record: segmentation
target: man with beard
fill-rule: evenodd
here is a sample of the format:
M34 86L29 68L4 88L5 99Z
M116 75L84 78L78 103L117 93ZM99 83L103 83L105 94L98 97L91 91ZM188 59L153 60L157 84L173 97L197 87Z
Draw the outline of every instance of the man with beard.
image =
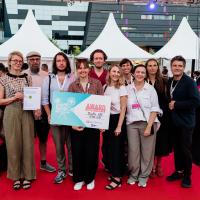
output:
M45 170L49 172L54 172L57 170L46 162L47 141L48 138L49 130L49 128L50 128L47 120L47 116L45 111L43 109L42 114L42 119L38 120L34 119L35 130L39 139L39 147L41 159L41 163L40 168L41 170ZM35 87L40 87L42 88L43 81L46 76L48 76L48 73L42 70L40 70L41 59L41 55L37 52L29 52L26 57L29 68L30 69L25 70L24 72L32 77L32 86Z
M107 70L105 69L104 69L103 65L107 59L107 56L104 51L100 50L101 49L97 49L91 53L90 58L90 62L91 60L94 64L94 68L90 70L89 75L92 78L99 80L102 84L103 87L106 83ZM106 152L104 132L103 134L103 140L101 149L102 149L103 158L101 160L102 163L105 167L106 159Z

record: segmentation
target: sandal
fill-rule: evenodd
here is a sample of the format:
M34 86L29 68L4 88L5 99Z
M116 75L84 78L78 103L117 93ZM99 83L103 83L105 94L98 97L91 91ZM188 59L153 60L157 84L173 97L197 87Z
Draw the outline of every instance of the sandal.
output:
M29 181L25 179L23 179L23 189L26 190L30 188L31 186L30 181ZM25 183L26 180L27 183ZM26 187L27 186L29 187Z
M114 182L116 185L116 187L113 187L110 183L105 189L109 190L113 190L117 188L117 187L121 187L121 180L120 178L120 182L116 180L112 177L111 179L113 183ZM108 187L110 188L107 188Z
M107 179L107 181L112 181L113 177L111 176L110 175Z
M19 180L15 181L13 187L14 190L16 191L21 189L21 180L20 178ZM20 182L20 183L16 183L16 182ZM20 187L17 187L18 186Z

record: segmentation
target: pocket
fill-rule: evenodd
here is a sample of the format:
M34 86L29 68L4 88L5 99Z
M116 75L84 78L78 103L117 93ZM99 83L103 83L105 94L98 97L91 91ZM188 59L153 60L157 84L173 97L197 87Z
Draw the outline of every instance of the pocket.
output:
M135 96L131 95L129 97L128 95L127 102L127 107L132 105L133 103L134 105L135 100L134 102L134 97Z
M151 106L151 101L149 96L143 96L142 98L143 104L145 108L150 108Z

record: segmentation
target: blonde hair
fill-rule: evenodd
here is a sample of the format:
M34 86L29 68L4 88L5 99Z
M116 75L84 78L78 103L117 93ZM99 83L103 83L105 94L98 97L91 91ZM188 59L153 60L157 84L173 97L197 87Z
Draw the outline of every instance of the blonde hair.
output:
M17 51L13 51L15 52L11 52L8 57L8 71L12 70L11 69L11 65L9 65L9 63L14 55L16 55L22 58L22 65L24 61L22 53L21 53Z
M117 67L118 68L120 72L120 76L118 80L115 85L115 88L119 89L123 84L124 86L124 81L123 72L121 68L118 64L113 64L109 67L108 71L109 73L107 73L106 80L106 84L109 85L111 81L111 79L109 74L111 70L113 67Z

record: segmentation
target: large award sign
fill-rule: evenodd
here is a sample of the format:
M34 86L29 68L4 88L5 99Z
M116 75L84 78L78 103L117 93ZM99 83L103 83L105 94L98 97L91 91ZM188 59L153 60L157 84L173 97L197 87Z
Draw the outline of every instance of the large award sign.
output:
M54 91L53 96L52 108L51 113L51 124L64 125L75 126L79 126L91 128L104 129L108 129L110 115L111 97L109 96L94 95L77 93L64 92Z

